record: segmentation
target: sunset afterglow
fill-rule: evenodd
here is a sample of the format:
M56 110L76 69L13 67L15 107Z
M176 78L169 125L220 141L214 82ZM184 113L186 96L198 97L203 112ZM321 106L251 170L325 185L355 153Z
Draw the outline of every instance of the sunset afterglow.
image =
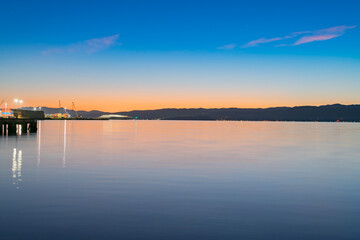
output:
M338 5L331 2L325 4L309 2L295 7L292 2L275 5L262 1L260 9L258 3L243 3L231 1L231 5L206 2L205 7L199 0L195 3L188 1L163 2L155 5L143 1L141 5L124 2L120 4L113 0L103 5L88 2L86 11L82 11L83 4L71 2L71 9L65 3L53 7L51 2L33 3L23 1L21 5L9 1L3 4L0 15L2 34L0 46L0 73L2 98L13 108L15 98L22 98L24 107L36 107L40 106L57 107L60 99L63 106L70 108L73 101L79 110L123 111L138 109L177 108L193 108L264 107L332 104L336 103L353 104L360 102L360 51L357 45L360 39L357 6L344 4L340 17L335 19L331 13L337 11Z

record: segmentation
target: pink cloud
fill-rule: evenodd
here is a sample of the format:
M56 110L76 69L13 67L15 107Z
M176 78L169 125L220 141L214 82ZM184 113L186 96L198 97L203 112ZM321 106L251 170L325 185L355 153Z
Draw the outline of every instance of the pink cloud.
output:
M122 45L118 42L119 34L116 34L111 36L100 38L96 38L76 43L65 46L64 47L52 48L42 51L42 55L47 55L55 53L71 53L80 52L91 53L107 49L113 46L120 45Z
M347 29L352 29L356 27L356 25L351 26L341 25L343 26L338 26L325 29L317 30L316 30L312 32L320 34L323 33L331 33L344 34Z
M242 46L242 48L254 47L259 45L260 44L268 43L276 41L281 41L287 39L295 38L300 36L301 35L307 35L302 37L301 37L293 43L284 43L276 45L276 47L285 46L295 46L316 41L323 41L328 40L339 37L345 34L346 30L355 28L356 26L355 25L351 26L341 25L343 26L337 26L329 28L311 31L308 31L294 32L286 36L267 39L268 38L263 38L251 41Z
M293 44L291 45L295 46L299 45L316 41L323 41L331 39L338 37L340 36L338 35L335 34L331 35L321 35L309 36L305 36L301 38L298 40Z
M283 40L285 38L278 37L276 38L270 38L272 39L263 38L255 40L252 41L242 46L242 48L254 47L259 45L260 44L272 42L277 41Z
M317 30L310 32L312 35L302 37L299 39L293 44L291 45L295 46L307 43L309 43L317 41L323 41L328 40L339 37L345 34L346 29L352 29L356 27L357 26L348 26L342 25L344 26L338 26L325 29Z

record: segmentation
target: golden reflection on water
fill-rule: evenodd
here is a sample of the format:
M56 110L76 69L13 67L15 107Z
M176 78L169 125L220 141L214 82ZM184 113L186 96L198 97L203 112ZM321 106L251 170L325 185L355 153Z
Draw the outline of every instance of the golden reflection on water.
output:
M63 158L62 165L63 163L62 167L65 168L66 166L66 142L67 128L66 126L67 120L64 120L64 125L63 129L64 131L63 138L64 136L63 145Z
M296 239L298 232L305 232L303 239L310 236L306 233L319 233L312 239L337 239L354 239L351 235L359 222L360 148L360 125L353 123L236 122L174 121L68 121L39 121L38 133L25 136L9 136L0 142L0 218L5 219L0 226L0 235L14 236L23 239L40 239L44 236L63 233L58 239L78 238L93 239L103 236L107 239L143 239L144 234L134 235L147 229L151 239L171 238L176 235L188 240L189 235L180 235L189 230L178 226L196 226L191 231L200 239L225 239L227 235L238 239L255 239L259 232L263 232L264 239L290 229L285 239ZM125 235L103 235L115 230ZM160 229L171 229L165 234L156 235ZM79 232L89 234L81 238Z
M22 150L18 150L15 148L13 149L12 164L12 173L13 183L16 187L18 190L20 187L20 183L22 180Z
M42 121L38 121L38 125L37 140L38 149L37 152L37 165L38 169L40 167L41 157L41 137L42 125Z
M115 159L119 159L125 156L137 157L138 161L153 160L152 156L158 159L157 163L165 161L169 164L181 165L187 157L197 157L191 160L195 163L217 161L224 155L223 162L238 164L245 161L259 161L280 155L286 157L285 153L294 154L303 154L318 149L317 153L323 152L325 154L332 151L328 144L345 144L352 148L354 140L358 135L349 135L350 131L358 130L358 124L346 123L341 124L333 123L308 123L286 122L229 122L185 121L141 121L137 120L121 121L45 121L39 129L38 144L38 161L40 165L40 149L46 149L41 152L41 158L47 159L45 164L60 164L63 168L68 167L67 161L71 161L71 164L116 164Z
M79 168L99 166L110 166L114 169L134 166L153 169L174 168L207 168L216 171L224 170L229 171L246 167L260 167L265 170L276 162L281 167L280 161L285 164L298 164L302 161L309 161L313 159L320 159L324 156L336 156L340 150L344 157L358 154L355 143L360 141L359 125L351 123L308 123L286 122L260 122L170 121L145 121L141 120L117 121L39 121L37 136L22 138L17 141L11 141L15 144L8 150L14 149L12 156L11 172L14 183L17 187L22 180L22 159L25 151L28 166L40 168ZM33 154L33 163L28 161Z
M42 127L43 121L39 121L38 123L37 142L37 166L39 169L41 162L41 154L43 131ZM62 135L63 141L62 146L63 144L62 153L62 168L65 168L66 166L66 150L67 142L66 144L67 138L67 122L65 119L63 122L63 127L62 131L63 131ZM49 135L47 131L51 129L46 128L47 126L45 123L45 141L49 139ZM45 147L46 145L46 141L45 143Z

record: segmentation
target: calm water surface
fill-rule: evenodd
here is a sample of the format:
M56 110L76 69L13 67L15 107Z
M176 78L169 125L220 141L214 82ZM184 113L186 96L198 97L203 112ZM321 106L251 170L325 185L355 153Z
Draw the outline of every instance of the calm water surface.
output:
M0 240L24 239L28 240L89 239L271 239L360 239L360 124L356 123L239 122L164 121L44 121L40 123L39 134L5 137L0 138Z

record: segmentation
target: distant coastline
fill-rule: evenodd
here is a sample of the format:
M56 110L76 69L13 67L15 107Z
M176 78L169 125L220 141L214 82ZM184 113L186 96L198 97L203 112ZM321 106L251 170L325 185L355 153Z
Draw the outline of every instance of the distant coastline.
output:
M78 111L78 114L84 118L95 119L103 115L113 114L124 115L134 119L161 120L203 120L214 121L218 120L255 121L319 121L334 122L338 121L351 122L360 122L360 104L354 105L331 104L333 105L311 106L281 107L263 108L214 108L210 109L200 108L185 108L181 109L175 108L168 108L152 110L139 110L119 112L105 112L96 110L90 111ZM56 108L40 107L47 114L57 113L63 109ZM67 110L67 113L74 114L72 110Z

